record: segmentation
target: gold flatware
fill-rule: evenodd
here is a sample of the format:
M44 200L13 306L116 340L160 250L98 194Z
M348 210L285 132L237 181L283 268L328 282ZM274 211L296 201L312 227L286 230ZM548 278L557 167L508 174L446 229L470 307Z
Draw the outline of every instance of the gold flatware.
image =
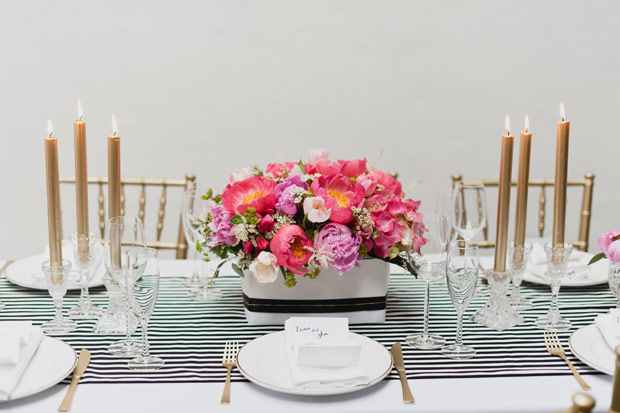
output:
M392 355L394 367L395 367L397 371L402 385L403 401L405 403L416 403L410 389L407 379L406 374L403 357L401 343L397 342L391 347L390 351Z
M2 275L7 268L13 263L14 263L14 260L7 260L4 264L0 269L0 275Z
M70 410L72 400L74 393L79 381L80 380L90 361L91 357L90 352L86 349L82 349L80 352L77 364L75 368L73 377L67 393L58 410L60 412L66 412Z
M581 376L572 363L566 356L562 345L556 332L554 331L544 331L545 344L549 354L557 356L563 359L566 363L572 372L575 378L583 390L590 390L591 388L585 381Z
M227 368L227 375L225 384L224 389L221 400L221 404L230 404L230 385L231 373L232 369L237 366L236 361L237 354L239 350L239 342L229 342L231 341L225 343L225 347L222 362L222 366Z

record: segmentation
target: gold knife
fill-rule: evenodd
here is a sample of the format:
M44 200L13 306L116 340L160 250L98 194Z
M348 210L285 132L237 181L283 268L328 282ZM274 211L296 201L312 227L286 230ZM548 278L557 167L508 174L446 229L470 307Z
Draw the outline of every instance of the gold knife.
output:
M408 384L403 358L402 349L400 342L396 342L391 348L390 351L392 355L394 367L395 367L397 371L402 385L403 401L405 403L415 403L415 401Z
M81 349L78 360L70 386L64 399L59 408L58 412L66 412L70 410L72 399L77 385L88 365L91 357L90 352L86 349Z

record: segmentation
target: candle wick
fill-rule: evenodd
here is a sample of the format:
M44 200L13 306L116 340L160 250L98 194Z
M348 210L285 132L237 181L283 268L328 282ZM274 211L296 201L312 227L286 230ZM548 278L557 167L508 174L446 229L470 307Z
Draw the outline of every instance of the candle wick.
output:
M81 121L83 120L83 116L81 114L78 120Z
M50 132L49 134L49 138L52 138L53 136L53 132Z
M116 131L114 131L113 136L118 136L118 132Z

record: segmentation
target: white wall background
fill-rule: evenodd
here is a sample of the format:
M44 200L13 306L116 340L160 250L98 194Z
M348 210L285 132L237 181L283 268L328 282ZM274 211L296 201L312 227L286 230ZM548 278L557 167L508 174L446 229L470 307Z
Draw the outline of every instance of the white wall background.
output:
M277 160L276 151L288 158L304 157L310 148L327 147L335 159L367 156L371 164L383 148L384 153L377 167L399 171L405 186L419 179L423 180L410 195L432 204L436 189L449 187L451 172L461 172L467 177L496 177L499 167L499 149L505 114L510 114L516 132L521 129L526 112L530 117L533 134L532 177L553 177L555 129L560 101L564 101L571 124L570 177L580 177L588 170L596 174L591 242L604 230L619 226L620 82L620 3L613 1L401 1L187 0L165 1L5 1L0 4L0 257L18 258L41 251L47 241L43 143L48 118L53 120L60 143L61 175L74 175L72 123L76 116L76 97L82 98L87 124L90 175L106 175L106 136L111 131L110 114L116 113L122 138L122 169L125 176L172 177L195 171L200 180L223 184L230 169ZM63 191L65 234L75 229L72 188ZM569 206L568 238L576 238L578 202ZM172 205L166 236L174 238L178 214L178 205ZM536 236L536 200L532 200L529 235ZM489 208L495 210L496 194L489 194ZM96 222L93 192L91 226Z

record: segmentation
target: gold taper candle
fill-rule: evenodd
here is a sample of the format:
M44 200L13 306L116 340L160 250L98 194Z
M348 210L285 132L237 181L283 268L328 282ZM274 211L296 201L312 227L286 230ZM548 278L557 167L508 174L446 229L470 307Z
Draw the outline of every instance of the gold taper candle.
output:
M118 129L116 119L114 115L112 115L113 134L107 137L108 143L108 195L109 199L108 218L112 218L121 215L121 181L120 158L120 137L118 134Z
M514 137L510 133L510 123L508 115L505 122L506 133L502 137L500 170L498 195L497 224L495 252L494 269L495 272L505 272L506 268L506 256L508 233L510 198L511 185L512 163Z
M58 162L57 139L53 135L53 127L51 121L48 120L48 136L44 139L45 149L46 182L47 192L48 225L50 260L50 266L62 265L62 227L60 211L59 178Z
M560 112L561 120L557 125L556 152L555 178L554 183L554 205L553 228L552 241L554 246L563 246L565 239L565 222L566 202L567 182L568 160L570 122L566 121L564 107L563 103L560 104Z
M532 135L529 129L529 119L527 115L525 117L525 130L521 131L520 138L519 161L516 200L516 210L515 229L514 246L517 248L522 248L525 242L527 209L530 160L531 140ZM520 269L522 261L522 256L519 251L515 251L515 264L519 266L515 267Z
M77 232L80 237L88 236L89 232L88 195L87 161L86 138L86 126L83 117L83 112L80 100L78 98L78 119L74 121L74 145L75 167L76 199Z

